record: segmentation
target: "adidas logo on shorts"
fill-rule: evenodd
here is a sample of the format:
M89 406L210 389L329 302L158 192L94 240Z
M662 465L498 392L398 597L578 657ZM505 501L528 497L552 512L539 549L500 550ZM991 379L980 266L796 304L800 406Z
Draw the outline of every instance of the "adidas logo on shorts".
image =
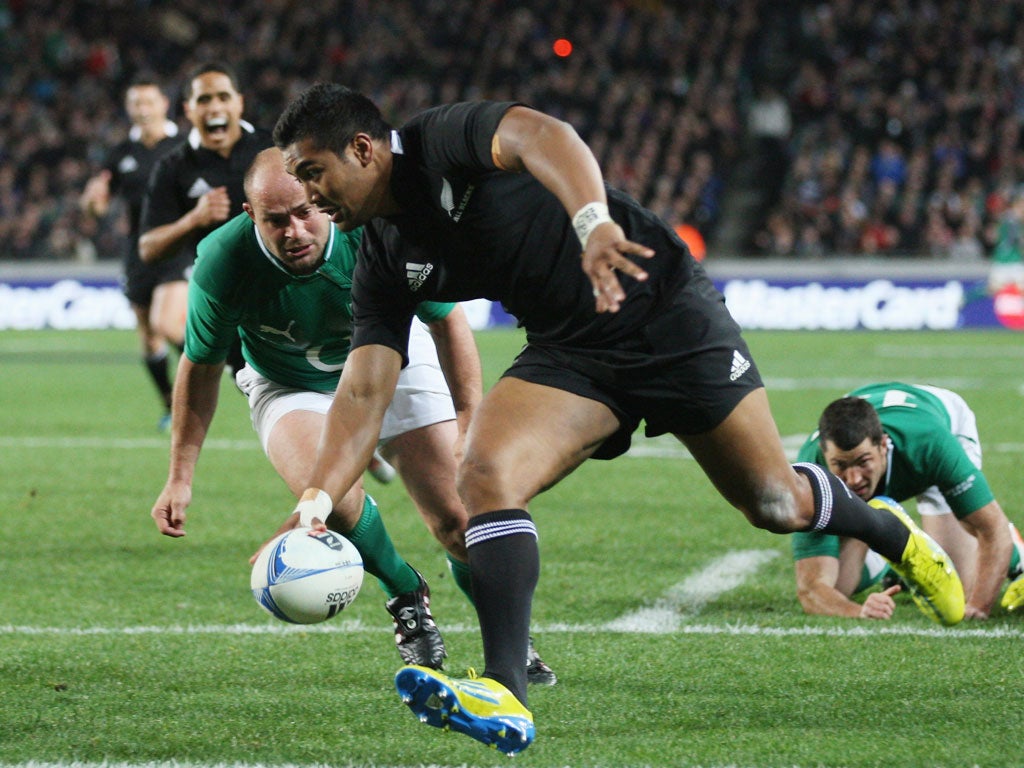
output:
M751 365L750 361L737 351L734 350L734 352L731 366L730 381L735 381L747 371Z

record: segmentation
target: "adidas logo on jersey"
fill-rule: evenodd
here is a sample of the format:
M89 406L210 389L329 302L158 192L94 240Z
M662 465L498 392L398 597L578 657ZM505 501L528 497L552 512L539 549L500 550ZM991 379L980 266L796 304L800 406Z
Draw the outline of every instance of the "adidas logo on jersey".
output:
M733 358L731 366L730 381L735 381L741 376L750 368L751 364L746 358L737 351L734 350Z
M406 262L406 268L407 278L410 290L414 292L419 290L434 269L434 265L430 263L420 263Z

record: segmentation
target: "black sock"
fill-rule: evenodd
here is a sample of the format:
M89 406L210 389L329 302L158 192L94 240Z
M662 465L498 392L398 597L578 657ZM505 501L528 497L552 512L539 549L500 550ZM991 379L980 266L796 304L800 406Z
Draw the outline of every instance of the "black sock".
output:
M172 386L169 375L168 352L165 348L159 352L146 355L143 359L145 366L163 401L169 411L171 405L171 396Z
M820 466L810 463L799 463L792 465L796 471L808 477L814 495L815 515L811 530L859 539L890 561L900 563L909 538L909 531L901 521L892 513L872 507L849 490L842 480Z
M488 512L470 519L466 531L466 541L472 575L472 591L481 629L485 664L484 675L505 685L525 706L527 702L526 665L532 598L539 576L539 557L536 529L529 513L524 510L511 509Z

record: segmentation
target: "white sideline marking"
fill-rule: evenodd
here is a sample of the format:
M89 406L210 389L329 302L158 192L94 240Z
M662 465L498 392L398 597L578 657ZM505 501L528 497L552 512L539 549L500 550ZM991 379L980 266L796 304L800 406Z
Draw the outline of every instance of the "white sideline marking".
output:
M155 438L70 437L26 437L0 436L0 448L87 449L121 449L125 450L152 449L169 450L170 442L169 437ZM203 449L222 450L251 450L260 448L258 440L254 437L250 440L211 439L204 442Z
M714 636L759 636L776 637L809 636L847 637L904 636L951 639L1024 639L1024 628L999 627L955 628L908 626L879 621L849 626L814 626L782 627L740 623L718 625L681 623L671 628L653 629L646 634L680 634ZM42 636L230 635L331 634L381 633L381 625L368 626L357 621L298 626L279 623L260 625L239 624L231 625L215 625L112 627L38 627L19 625L0 625L0 636L19 635ZM535 626L535 634L598 634L610 632L610 623L598 625L554 623ZM479 633L478 625L445 625L445 634ZM627 634L635 630L620 630Z
M156 449L166 452L169 448L169 438L64 437L28 437L0 435L0 448L33 449L116 449L123 450ZM683 444L670 435L636 440L625 456L633 458L693 459ZM254 437L250 439L210 439L204 442L204 450L249 451L260 449L258 440ZM1019 454L1024 453L1024 443L1007 442L983 445L985 452ZM782 441L789 460L795 460L796 454L806 437L801 434L783 436Z
M725 592L733 590L753 575L760 566L775 558L779 553L774 550L748 550L729 553L711 562L707 567L689 576L683 581L671 587L654 605L642 608L605 624L606 631L662 634L678 631L685 614L696 615L706 604Z

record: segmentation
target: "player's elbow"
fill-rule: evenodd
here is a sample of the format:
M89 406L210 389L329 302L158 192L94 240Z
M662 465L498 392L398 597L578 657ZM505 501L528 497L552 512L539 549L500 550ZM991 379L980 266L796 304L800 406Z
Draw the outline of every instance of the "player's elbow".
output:
M159 259L160 253L156 239L149 232L140 236L138 243L138 248L140 260L144 263L154 263Z

